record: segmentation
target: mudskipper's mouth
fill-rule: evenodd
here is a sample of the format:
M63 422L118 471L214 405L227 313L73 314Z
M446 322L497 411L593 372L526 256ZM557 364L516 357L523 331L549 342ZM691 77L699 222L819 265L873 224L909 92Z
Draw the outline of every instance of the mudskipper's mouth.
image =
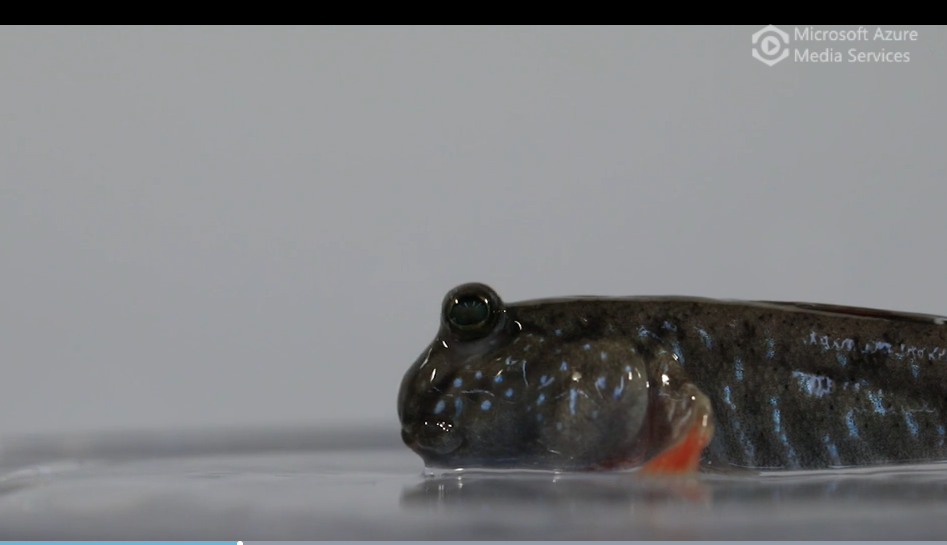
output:
M442 421L428 421L426 422L403 426L401 434L405 444L414 451L423 456L441 456L449 454L459 449L463 442L462 434L451 423Z

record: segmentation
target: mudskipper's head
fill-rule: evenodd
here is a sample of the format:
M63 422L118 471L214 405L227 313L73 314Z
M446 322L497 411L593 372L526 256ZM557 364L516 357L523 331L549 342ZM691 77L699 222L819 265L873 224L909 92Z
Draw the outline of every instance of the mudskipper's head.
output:
M615 330L598 315L600 305L591 299L569 299L538 301L506 305L495 291L482 283L467 283L453 289L443 298L439 333L404 375L398 398L398 410L404 443L423 459L427 467L562 468L586 466L605 455L636 456L631 446L642 428L648 404L648 382L643 357L609 331Z

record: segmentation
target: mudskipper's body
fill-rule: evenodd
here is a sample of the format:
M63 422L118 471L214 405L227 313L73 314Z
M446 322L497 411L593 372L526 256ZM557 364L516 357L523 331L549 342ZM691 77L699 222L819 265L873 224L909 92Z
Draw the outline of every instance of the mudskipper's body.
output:
M572 470L641 468L677 472L694 470L701 464L723 468L808 469L928 461L947 459L947 328L942 317L815 304L718 300L680 297L564 298L504 304L493 290L481 284L464 284L446 295L438 336L403 377L398 403L403 439L430 467L526 468Z

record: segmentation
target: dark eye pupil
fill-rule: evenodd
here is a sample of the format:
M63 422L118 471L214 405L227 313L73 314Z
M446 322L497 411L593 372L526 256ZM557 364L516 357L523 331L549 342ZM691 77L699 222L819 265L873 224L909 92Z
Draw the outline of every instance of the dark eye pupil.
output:
M486 321L489 316L489 309L487 304L483 300L476 297L463 297L456 302L451 309L449 315L451 321L458 326L472 326Z

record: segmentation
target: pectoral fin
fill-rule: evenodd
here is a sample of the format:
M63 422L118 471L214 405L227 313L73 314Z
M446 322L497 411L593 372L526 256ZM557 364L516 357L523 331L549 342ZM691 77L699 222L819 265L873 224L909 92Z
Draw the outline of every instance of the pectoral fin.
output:
M679 474L696 473L699 467L702 451L709 444L713 434L713 427L710 421L709 415L705 414L694 420L682 438L672 445L662 451L652 458L641 467L640 472L647 474Z

